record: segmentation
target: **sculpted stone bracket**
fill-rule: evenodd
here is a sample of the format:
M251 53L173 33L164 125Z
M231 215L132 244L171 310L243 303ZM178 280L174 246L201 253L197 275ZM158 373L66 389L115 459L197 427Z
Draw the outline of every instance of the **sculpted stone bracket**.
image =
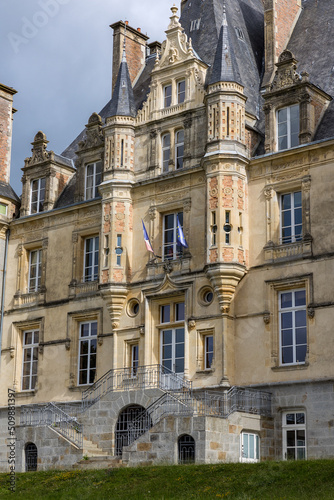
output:
M106 303L107 308L109 313L113 329L117 329L119 327L119 323L122 312L123 312L127 296L127 289L120 287L114 286L116 287L110 287L106 289L101 290L101 294Z
M234 296L236 287L246 272L246 270L243 266L235 264L230 265L228 264L219 264L208 268L207 274L218 298L220 308L222 315L228 315L230 311L231 303Z

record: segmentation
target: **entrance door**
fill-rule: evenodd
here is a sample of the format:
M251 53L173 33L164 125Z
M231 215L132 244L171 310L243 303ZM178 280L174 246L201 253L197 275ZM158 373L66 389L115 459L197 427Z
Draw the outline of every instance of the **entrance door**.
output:
M166 389L179 389L182 385L182 380L184 372L184 327L162 330L161 335L161 364L163 368L167 368L166 373L161 376ZM180 378L176 377L169 373L169 371L176 373Z
M32 471L36 471L37 469L37 460L38 456L37 449L36 445L33 443L28 443L25 448L25 456L26 472Z

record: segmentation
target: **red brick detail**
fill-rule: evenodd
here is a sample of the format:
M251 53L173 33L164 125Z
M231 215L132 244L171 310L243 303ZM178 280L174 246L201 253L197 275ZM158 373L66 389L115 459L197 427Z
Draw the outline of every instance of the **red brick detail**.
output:
M67 183L69 179L69 175L64 175L64 174L60 172L56 172L56 177L58 181L58 191L57 195L59 196L60 194L63 190Z
M129 205L129 230L132 231L133 231L133 206L131 205Z
M111 205L110 203L106 203L105 205L104 203L104 219L103 230L104 234L108 234L110 232L111 228L110 214L111 212Z
M233 206L233 181L232 176L224 176L223 182L222 187L223 185L222 191L223 207L226 208L232 208Z
M122 270L118 269L114 269L113 274L113 281L116 282L122 282L124 276Z
M210 253L209 258L210 263L213 263L218 261L218 250L216 249L210 249Z
M247 268L249 265L249 251L247 250L245 250L245 262Z
M209 207L212 211L218 207L218 181L217 177L214 177L210 179L209 184Z
M10 102L0 97L0 181L9 183L10 163L11 140L12 128L12 106Z
M242 179L238 179L237 183L238 193L237 193L238 195L237 200L238 210L244 210L244 199L245 195L244 186L244 181L243 183Z
M224 248L222 253L223 261L225 262L229 262L233 261L234 255L234 253L233 248Z
M245 264L244 254L244 250L239 248L238 251L238 262L241 264Z
M109 279L109 269L108 271L107 269L102 271L102 283L108 283Z
M125 203L123 202L118 202L116 203L115 212L115 230L117 233L124 232L125 230Z
M300 9L300 6L298 6L298 0L280 0L277 2L275 2L276 14L276 18L275 22L276 26L275 34L276 48L276 57L278 58L283 51L286 45L286 42L292 30L295 19L297 14Z

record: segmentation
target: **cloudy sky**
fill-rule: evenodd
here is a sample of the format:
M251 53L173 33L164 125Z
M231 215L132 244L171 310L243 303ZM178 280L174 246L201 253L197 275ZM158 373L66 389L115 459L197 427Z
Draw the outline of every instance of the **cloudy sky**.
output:
M150 37L150 41L163 41L169 21L170 7L174 4L172 0L0 0L0 82L19 91L14 97L14 107L18 110L14 117L11 183L17 194L21 195L21 169L24 165L24 159L31 154L31 143L37 131L42 130L47 136L49 143L48 148L60 153L67 147L83 128L92 112L99 112L111 97L111 75L112 31L109 25L120 20L128 20L130 25L135 28L139 27ZM179 7L179 0L174 2Z

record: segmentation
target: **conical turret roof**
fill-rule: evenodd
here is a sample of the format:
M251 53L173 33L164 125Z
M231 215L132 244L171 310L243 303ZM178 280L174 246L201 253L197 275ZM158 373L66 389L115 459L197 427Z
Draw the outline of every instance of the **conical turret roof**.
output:
M136 117L136 110L134 96L130 77L124 48L123 53L123 57L120 66L115 86L110 104L110 108L108 112L108 116L125 116Z

